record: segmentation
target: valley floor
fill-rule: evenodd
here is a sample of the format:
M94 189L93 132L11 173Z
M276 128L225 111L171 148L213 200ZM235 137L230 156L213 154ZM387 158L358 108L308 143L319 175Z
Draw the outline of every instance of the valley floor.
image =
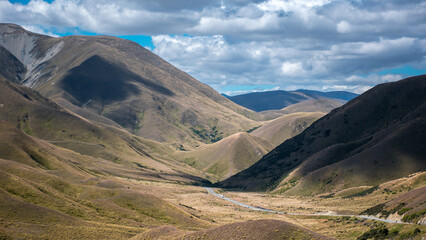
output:
M392 231L397 231L402 235L398 239L413 232L418 227L422 233L426 232L426 225L388 223L354 217L315 215L308 216L304 215L288 215L254 210L241 206L211 194L202 187L194 186L186 186L166 183L129 180L123 180L132 182L134 188L140 188L149 191L155 192L157 196L170 202L191 214L193 218L202 219L212 227L230 223L264 219L272 219L285 221L332 238L343 239L355 239L371 228L385 227ZM259 208L272 209L281 212L287 212L304 214L323 213L328 215L339 214L356 215L366 209L381 203L385 200L391 200L402 194L402 191L396 194L378 193L365 196L347 198L337 197L333 198L323 197L292 197L273 194L262 193L227 191L215 188L215 191L228 198ZM192 231L186 230L186 234Z

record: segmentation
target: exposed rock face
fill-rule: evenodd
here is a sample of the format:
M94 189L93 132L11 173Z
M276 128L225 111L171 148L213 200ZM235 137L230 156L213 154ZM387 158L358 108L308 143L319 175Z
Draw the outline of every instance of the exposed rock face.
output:
M42 74L43 64L59 53L64 46L64 42L60 41L46 50L44 50L37 46L37 42L40 39L47 39L49 37L28 32L19 27L21 26L9 24L7 25L0 25L0 30L1 36L0 41L0 45L6 49L18 59L26 68L26 72L24 77L22 80L22 84L28 87L34 87L37 83L39 75Z

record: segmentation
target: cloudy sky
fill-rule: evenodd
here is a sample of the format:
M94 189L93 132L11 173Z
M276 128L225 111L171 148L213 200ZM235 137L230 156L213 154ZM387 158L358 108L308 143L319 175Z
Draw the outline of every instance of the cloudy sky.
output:
M171 63L222 93L237 94L249 91L309 89L326 91L345 90L360 93L380 83L398 80L404 77L426 73L426 1L422 0L242 0L59 0L50 1L34 0L9 1L0 0L0 22L10 22L19 24L32 31L57 36L74 34L97 35L102 34L118 36L136 41Z

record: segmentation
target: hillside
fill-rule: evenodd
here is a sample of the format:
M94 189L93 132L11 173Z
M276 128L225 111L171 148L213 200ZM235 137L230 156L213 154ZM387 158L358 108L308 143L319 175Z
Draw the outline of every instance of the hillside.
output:
M327 92L323 92L307 90L286 91L282 90L276 90L278 91L257 92L227 97L232 101L242 106L257 112L265 111L270 110L279 110L288 106L301 102L308 100L317 99L330 98L333 100L342 101L340 100L346 101L350 100L354 98L359 95L353 93L341 91Z
M330 239L330 238L284 221L272 220L266 219L268 220L258 220L234 223L192 233L186 234L173 227L169 226L160 227L152 230L146 233L141 234L131 238L132 240L153 239L209 239L213 240L220 239L268 239L272 240L279 239Z
M213 174L218 177L218 180L222 180L249 167L257 161L274 147L268 142L247 133L238 133L227 137L216 143L202 146L190 152L181 152L176 155L176 158L195 168L199 169L205 172Z
M286 140L295 136L299 134L308 127L314 122L320 118L325 115L325 113L319 112L297 112L295 113L287 114L275 119L268 122L250 133L252 135L262 139L270 143L275 147L282 143Z
M191 148L202 143L210 143L237 132L249 129L255 124L248 118L254 113L233 103L212 89L171 65L154 54L134 42L114 37L104 36L71 36L54 38L29 32L17 25L1 23L0 56L9 59L12 54L27 70L22 74L22 70L7 73L9 79L37 90L43 95L65 108L91 120L114 126L118 125L130 132L147 139L173 144L177 149L182 143L185 148ZM10 54L4 53L5 48Z
M150 227L170 224L181 227L196 227L207 226L204 222L196 219L166 201L147 193L131 190L129 186L122 182L118 182L113 176L104 173L113 170L118 174L120 166L105 160L79 154L53 145L25 134L7 122L0 121L0 216L2 220L0 224L0 237L6 240L8 236L21 239L55 239L60 238L64 239L75 238L86 239L117 238L128 238Z
M204 176L202 172L181 163L166 157L173 151L162 144L136 137L123 130L94 123L72 114L53 102L45 98L35 91L6 81L0 75L0 120L5 121L25 133L84 155L107 160L110 164L99 166L98 170L123 176L132 176L145 179L188 181L204 181L198 178L191 175Z
M355 186L373 186L394 179L403 177L415 172L426 170L426 163L423 158L426 154L426 146L422 143L426 142L426 74L391 83L380 84L339 108L334 110L313 124L303 132L295 137L288 140L263 157L260 161L244 171L229 178L218 185L229 188L239 188L249 190L260 190L273 189L290 194L316 194L326 192L331 192Z

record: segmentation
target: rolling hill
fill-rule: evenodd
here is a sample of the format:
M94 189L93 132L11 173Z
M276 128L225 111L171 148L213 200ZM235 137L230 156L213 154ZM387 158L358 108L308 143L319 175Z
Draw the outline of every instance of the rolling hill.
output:
M173 150L162 144L152 141L139 138L121 129L104 125L96 124L70 112L42 96L37 92L28 88L20 86L5 80L0 75L0 120L7 122L18 129L27 134L84 155L106 160L111 163L96 167L99 170L123 176L171 181L196 181L203 180L191 175L204 176L202 172L167 157ZM1 150L7 152L7 148Z
M330 239L330 238L284 221L272 220L253 220L255 221L237 222L239 223L228 224L206 230L198 231L193 233L185 234L174 227L168 226L160 227L149 231L149 232L140 234L132 238L132 240L153 239L209 239L213 240L220 239L268 239L272 240L279 239Z
M118 182L113 176L106 173L113 169L115 173L119 173L119 165L106 160L76 153L72 151L50 144L42 140L29 136L7 122L0 120L0 216L2 220L0 224L0 238L5 239L15 238L24 239L60 239L78 238L83 239L120 238L128 238L149 228L166 224L170 224L181 227L194 227L207 226L204 222L197 219L192 219L190 215L164 200L147 193L131 190L129 186L122 182Z
M284 142L251 167L217 184L223 187L251 190L263 190L272 189L290 194L314 194L337 191L346 188L358 186L372 186L416 172L426 170L426 164L424 157L426 153L426 146L422 143L426 142L426 74L391 83L380 84L339 108L334 110L313 124L300 134Z
M279 110L288 106L301 102L308 100L317 99L330 98L334 100L339 100L348 101L354 98L359 95L353 93L341 91L328 92L324 92L308 90L300 90L292 91L276 90L278 91L256 92L234 96L227 96L230 100L238 104L254 111L259 112L269 110Z
M206 172L213 174L219 178L218 180L222 180L247 168L259 160L259 159L273 148L268 142L244 132L245 133L237 133L227 137L216 143L202 146L189 152L181 152L176 155L176 158L179 159L189 165Z
M237 132L249 129L255 124L248 117L253 116L252 112L228 100L209 87L174 67L151 52L134 42L110 36L71 36L54 38L29 32L15 24L0 24L0 47L1 62L19 61L22 65L14 71L8 70L7 77L12 81L35 89L45 96L63 107L88 119L113 126L120 126L129 132L147 139L173 144L177 149L181 144L190 149L202 143L210 143Z
M251 132L250 134L257 137L262 139L268 142L275 147L282 143L286 140L295 136L299 134L308 127L314 122L326 114L322 112L294 112L296 113L287 114L280 117L272 120Z

